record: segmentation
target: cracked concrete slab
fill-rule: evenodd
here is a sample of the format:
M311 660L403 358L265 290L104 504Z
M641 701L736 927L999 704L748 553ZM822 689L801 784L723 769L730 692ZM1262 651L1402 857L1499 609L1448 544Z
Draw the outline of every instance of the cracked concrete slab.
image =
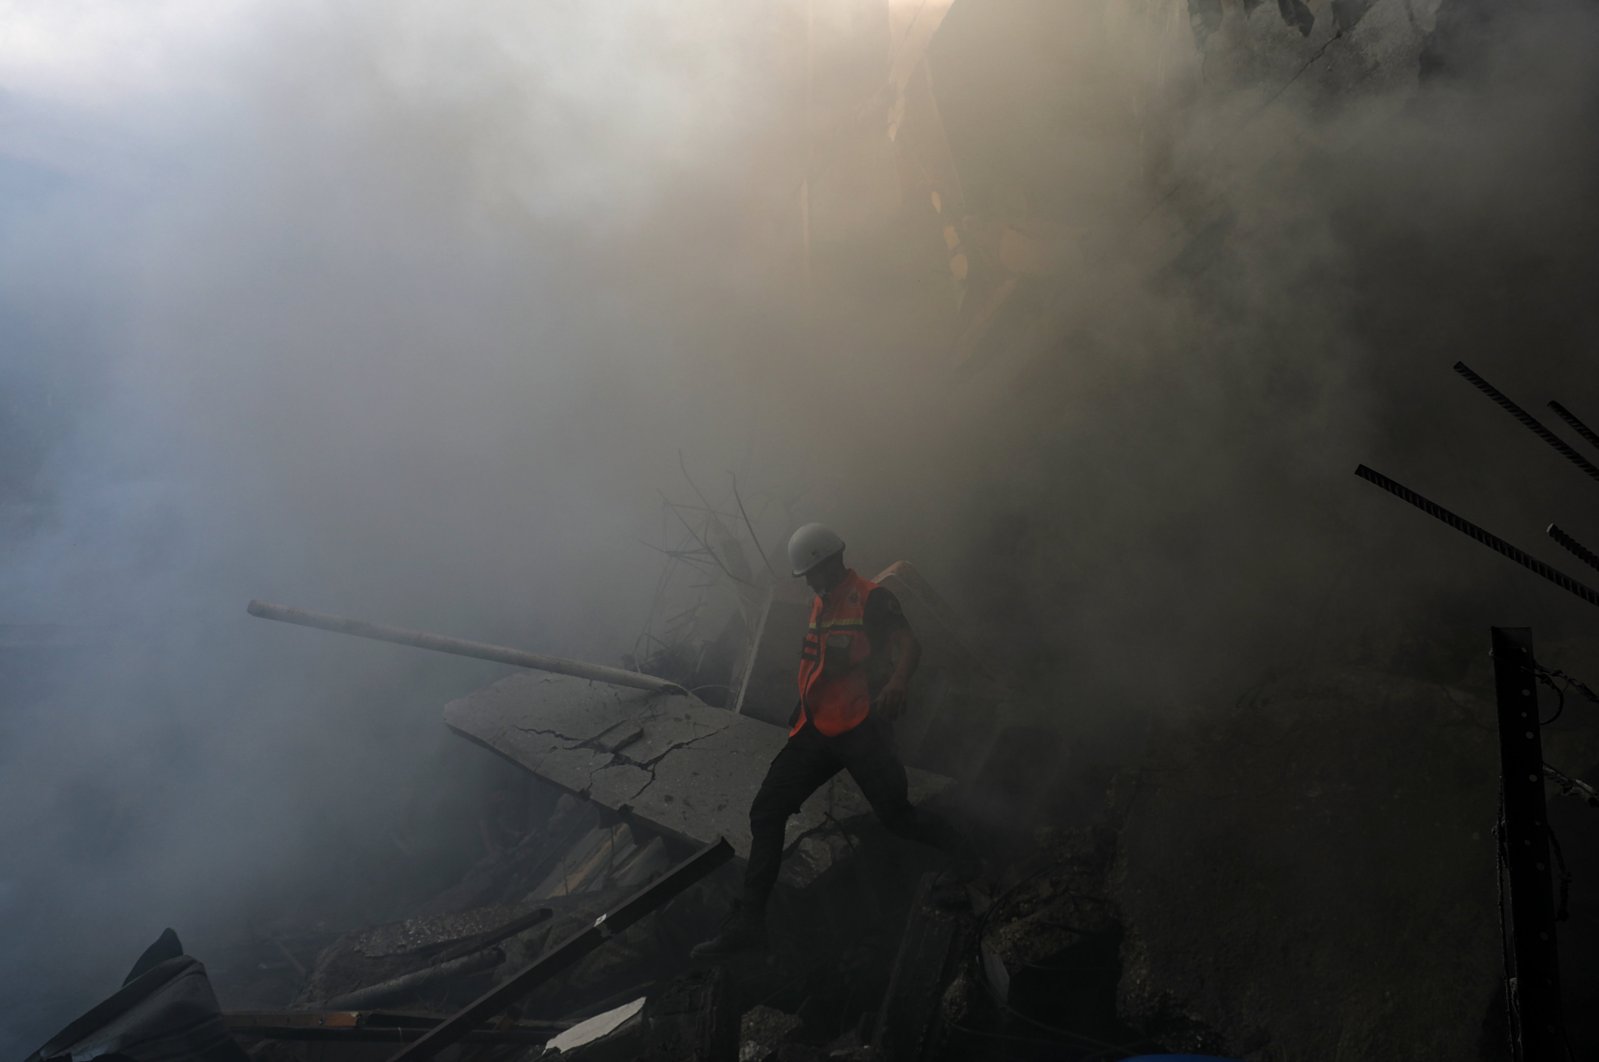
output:
M453 730L486 746L550 782L613 810L634 816L663 832L698 846L725 836L741 859L749 854L748 808L768 766L787 739L783 728L705 704L692 696L659 694L610 686L578 678L517 672L445 707L445 721ZM790 852L804 857L785 860L783 882L800 888L819 877L850 846L844 835L871 812L855 784L842 773L817 792L791 821L788 834ZM918 803L950 784L943 776L910 770L910 797Z

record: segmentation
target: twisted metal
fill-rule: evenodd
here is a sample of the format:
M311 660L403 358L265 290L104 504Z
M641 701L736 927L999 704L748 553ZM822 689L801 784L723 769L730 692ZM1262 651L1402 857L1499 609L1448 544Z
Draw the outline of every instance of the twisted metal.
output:
M1355 474L1418 508L1442 522L1593 605L1599 606L1599 592L1559 571L1482 528L1470 522L1380 473L1362 464L1355 469Z
M1562 796L1572 796L1582 799L1591 807L1599 808L1599 790L1578 779L1569 776L1545 762L1543 769L1545 777L1556 784Z
M1457 362L1453 367L1455 371L1466 379L1489 398L1508 412L1518 421L1577 466L1591 478L1599 482L1599 467L1588 461L1536 419L1462 362Z
M1562 680L1566 682L1566 689L1575 688L1587 701L1599 706L1599 694L1578 679L1557 668L1552 669L1539 664L1535 661L1533 665L1541 680L1545 678Z

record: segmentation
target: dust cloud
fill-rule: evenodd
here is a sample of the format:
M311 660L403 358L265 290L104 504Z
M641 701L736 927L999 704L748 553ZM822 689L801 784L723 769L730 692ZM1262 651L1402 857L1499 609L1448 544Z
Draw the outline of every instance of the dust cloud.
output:
M0 1044L26 1050L106 989L166 923L203 956L207 938L314 894L341 912L380 871L388 832L419 814L470 831L469 781L496 768L441 730L439 704L494 677L493 668L260 623L242 612L250 596L609 662L633 642L657 568L658 491L683 494L679 457L707 481L736 471L769 548L801 519L834 521L865 564L914 559L1028 679L1038 710L1084 728L1194 704L1271 669L1411 653L1451 616L1475 639L1488 622L1585 623L1563 600L1352 479L1362 459L1536 550L1543 521L1594 512L1574 474L1448 372L1461 357L1532 407L1553 396L1599 420L1595 259L1593 11L1544 3L1417 87L1413 48L1386 68L1343 38L1298 44L1264 7L1235 9L1202 46L1182 4L954 4L929 54L973 224L1025 219L1057 249L974 356L956 358L948 270L892 223L816 248L814 292L796 267L791 209L805 162L801 5L509 3L157 3L144 14L88 1L5 5L19 31L0 51L3 379L3 622L56 632L55 668L18 686L0 718L0 908L12 926L3 996L25 1002L0 1028ZM812 23L824 83L832 48L872 23L831 2ZM1448 11L1385 0L1366 24L1410 8L1416 48Z

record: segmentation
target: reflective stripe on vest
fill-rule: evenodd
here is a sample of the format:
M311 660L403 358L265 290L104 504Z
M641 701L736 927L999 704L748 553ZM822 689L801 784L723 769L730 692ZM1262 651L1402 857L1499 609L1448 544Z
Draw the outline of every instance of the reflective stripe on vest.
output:
M802 646L798 677L800 712L790 735L798 732L808 720L825 736L835 736L858 726L869 714L871 700L867 665L873 648L865 627L866 598L878 585L847 569L843 579L826 596L814 599L810 619Z

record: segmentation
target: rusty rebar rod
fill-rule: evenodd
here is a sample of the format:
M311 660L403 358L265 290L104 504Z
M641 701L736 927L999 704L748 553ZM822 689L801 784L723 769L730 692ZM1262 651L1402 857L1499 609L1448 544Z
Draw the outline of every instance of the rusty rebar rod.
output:
M1362 464L1357 467L1355 474L1416 507L1491 549L1593 605L1599 606L1599 592L1528 554L1501 538L1448 510L1384 475Z
M1599 436L1582 421L1556 401L1551 400L1547 403L1548 407L1564 420L1568 426L1595 447L1599 447Z
M1552 523L1546 527L1546 534L1573 555L1594 569L1599 570L1599 556L1557 525Z
M1455 371L1531 431L1574 464L1592 479L1599 481L1599 468L1581 455L1518 405L1462 362L1457 362L1453 367Z

